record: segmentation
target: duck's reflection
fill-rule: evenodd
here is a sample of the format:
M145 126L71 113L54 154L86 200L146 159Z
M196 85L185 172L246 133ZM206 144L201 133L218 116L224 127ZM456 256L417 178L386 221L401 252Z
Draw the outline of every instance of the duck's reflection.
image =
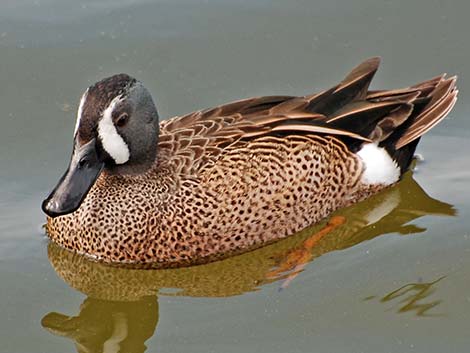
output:
M388 233L409 234L425 231L410 223L415 219L425 215L455 215L451 205L430 198L408 174L399 185L377 195L366 201L337 213L328 222L305 230L284 240L249 253L205 265L176 269L155 270L129 269L108 266L90 261L80 256L59 248L51 243L48 249L49 259L56 272L72 287L86 294L88 298L83 303L77 316L71 317L56 313L50 313L43 318L42 325L54 334L67 337L74 341L79 352L144 352L146 340L154 334L158 320L157 294L203 297L217 297L232 296L255 290L263 284L279 281L281 289L287 287L308 262L328 252L347 248L366 240ZM168 293L167 288L175 289Z
M89 297L80 305L80 313L76 316L68 316L53 312L45 316L42 320L42 325L52 333L72 339L76 345L77 351L81 353L107 352L123 352L134 353L146 351L145 341L153 335L158 321L158 303L155 296L146 296L134 301L115 301L105 300Z

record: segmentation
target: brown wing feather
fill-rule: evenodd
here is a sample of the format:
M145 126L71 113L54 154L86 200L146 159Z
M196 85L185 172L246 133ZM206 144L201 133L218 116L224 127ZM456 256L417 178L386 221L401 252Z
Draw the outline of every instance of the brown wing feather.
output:
M380 63L380 58L372 58L360 64L339 84L328 90L316 94L299 97L289 96L270 96L245 99L168 120L161 123L161 133L159 147L167 150L181 166L182 171L189 172L200 165L201 161L206 161L220 154L227 147L239 141L252 139L260 136L300 134L326 134L349 139L344 141L356 146L366 141L374 141L385 144L392 143L398 149L415 140L444 118L456 100L455 78L445 79L443 75L407 88L391 90L368 91L368 87ZM188 157L193 159L192 164L187 161Z
M364 99L371 81L380 63L380 58L376 57L365 61L352 70L340 84L325 92L321 95L314 96L314 97L308 107L309 110L323 114L326 116L333 114L337 110L342 108L349 103L355 100L359 100Z

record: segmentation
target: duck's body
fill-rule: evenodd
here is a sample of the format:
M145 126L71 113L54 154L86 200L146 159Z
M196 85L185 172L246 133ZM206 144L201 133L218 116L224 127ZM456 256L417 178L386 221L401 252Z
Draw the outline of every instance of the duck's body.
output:
M110 262L131 263L158 263L163 266L184 265L204 262L249 250L285 237L321 220L337 209L358 201L398 181L400 176L409 166L419 137L443 118L456 101L455 79L446 79L442 76L407 89L390 91L368 91L368 85L379 64L378 59L371 59L360 65L339 85L317 95L298 97L264 97L245 100L160 122L158 142L155 146L156 154L146 168L133 167L129 162L115 162L126 153L116 153L118 147L106 143L106 136L99 136L105 150L115 161L101 172L75 212L48 219L47 230L51 239L66 248ZM60 214L60 201L54 199L61 190L59 186L45 203L44 207L53 217ZM82 129L87 123L77 123L76 141L84 146L91 140ZM132 162L132 141L124 139L131 148ZM105 131L99 122L98 133Z

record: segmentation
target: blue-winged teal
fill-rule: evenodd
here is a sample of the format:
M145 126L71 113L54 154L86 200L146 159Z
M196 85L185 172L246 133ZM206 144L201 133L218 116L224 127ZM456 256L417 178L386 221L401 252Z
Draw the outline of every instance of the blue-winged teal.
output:
M80 100L74 138L74 148L69 168L51 194L43 203L43 210L48 214L47 233L53 241L64 247L108 262L131 263L157 263L163 266L185 265L204 262L249 250L288 236L325 218L335 210L361 200L398 181L409 166L420 137L445 117L456 101L455 78L438 77L408 88L393 90L369 91L368 86L379 65L379 58L372 58L359 65L340 84L318 94L303 96L271 96L247 99L160 122L151 95L141 83L124 74L109 77L88 88Z

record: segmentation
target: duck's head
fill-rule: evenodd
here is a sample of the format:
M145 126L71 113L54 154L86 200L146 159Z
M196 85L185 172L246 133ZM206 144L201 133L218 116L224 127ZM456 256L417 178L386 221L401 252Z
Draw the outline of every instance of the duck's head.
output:
M153 165L156 155L156 149L158 137L158 115L155 105L149 92L140 82L125 74L120 74L102 80L87 89L80 100L74 134L74 140L73 151L69 167L52 192L43 202L42 209L47 215L54 217L70 213L78 209L81 203L103 170L117 174L137 174L145 172Z

